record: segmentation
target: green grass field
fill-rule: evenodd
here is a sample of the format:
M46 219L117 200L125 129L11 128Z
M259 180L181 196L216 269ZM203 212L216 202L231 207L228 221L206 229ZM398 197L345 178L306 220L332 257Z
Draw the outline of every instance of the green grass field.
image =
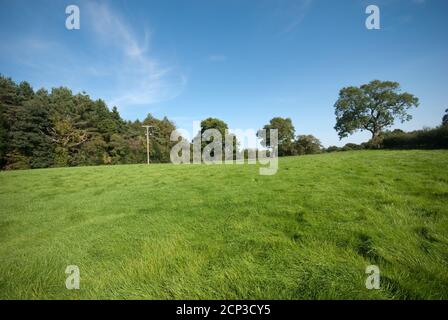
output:
M9 299L318 299L448 299L448 151L360 151L285 158L280 158L278 174L271 176L260 176L255 165L135 165L67 168L0 172L0 298ZM381 273L381 290L366 290L366 265L379 265ZM78 265L81 273L80 290L65 289L66 265Z

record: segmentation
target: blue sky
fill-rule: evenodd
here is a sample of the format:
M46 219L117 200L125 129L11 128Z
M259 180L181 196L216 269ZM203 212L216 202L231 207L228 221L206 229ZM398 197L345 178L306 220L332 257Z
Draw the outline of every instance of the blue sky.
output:
M192 121L212 116L225 120L231 128L258 129L275 116L291 117L298 134L314 134L325 146L366 141L370 136L366 133L359 133L340 141L333 128L335 121L333 106L341 87L366 83L374 79L399 81L404 89L420 98L421 106L413 112L414 120L396 126L408 130L438 125L448 104L448 0L305 0L283 1L248 0L110 1L34 1L0 0L0 73L19 81L27 80L34 88L66 86L76 92L85 91L93 98L103 98L110 106L117 105L124 119L143 119L149 111L157 117L168 116L180 127L191 130ZM71 4L79 5L82 24L80 30L66 30L65 25L65 7ZM370 4L378 5L381 11L381 30L365 29L365 9Z

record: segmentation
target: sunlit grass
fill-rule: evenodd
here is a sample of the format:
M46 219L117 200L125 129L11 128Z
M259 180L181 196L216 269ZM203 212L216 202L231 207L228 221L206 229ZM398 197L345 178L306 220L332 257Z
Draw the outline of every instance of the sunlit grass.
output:
M369 299L376 298L385 299L448 298L448 151L361 151L286 158L280 159L279 170L275 176L260 176L256 165L142 165L87 167L0 172L0 298L81 299L97 298L156 299ZM372 264L379 265L381 272L381 290L366 290L365 285L365 267ZM79 265L81 273L80 290L66 290L66 265Z

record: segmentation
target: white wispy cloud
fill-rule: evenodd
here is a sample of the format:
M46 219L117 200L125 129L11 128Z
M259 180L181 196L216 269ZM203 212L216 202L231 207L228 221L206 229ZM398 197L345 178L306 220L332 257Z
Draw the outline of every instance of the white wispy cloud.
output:
M150 33L146 30L140 40L138 35L120 15L115 12L105 3L89 2L86 8L88 18L94 31L95 40L105 53L110 49L115 51L113 63L107 71L115 84L114 92L110 96L108 104L123 107L141 105L147 105L162 101L173 99L181 93L186 85L187 79L176 67L163 64L151 55L150 40ZM101 73L94 67L90 68L96 72Z

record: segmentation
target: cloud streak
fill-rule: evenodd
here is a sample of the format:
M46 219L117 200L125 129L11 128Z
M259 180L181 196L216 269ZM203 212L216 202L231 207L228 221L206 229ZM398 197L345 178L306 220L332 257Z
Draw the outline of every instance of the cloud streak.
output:
M187 82L187 78L174 67L164 65L150 54L150 34L146 31L141 42L135 33L118 14L114 12L104 3L89 2L86 7L88 17L93 29L96 42L103 47L102 51L106 52L109 48L113 49L113 63L108 71L115 85L114 91L110 96L108 104L123 107L148 105L175 98L182 92Z
M289 2L285 5L284 3L280 3L281 7L281 15L285 17L286 20L288 20L288 24L284 28L281 33L289 33L293 31L301 24L309 10L314 0L296 0L291 3Z

